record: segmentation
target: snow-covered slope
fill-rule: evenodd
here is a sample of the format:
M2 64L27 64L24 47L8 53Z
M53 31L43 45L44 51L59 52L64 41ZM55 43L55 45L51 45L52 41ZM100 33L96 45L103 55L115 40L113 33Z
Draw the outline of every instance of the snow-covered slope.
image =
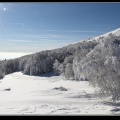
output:
M117 29L116 29L105 34L104 34L100 36L104 36L104 37L111 33L117 36L120 36L120 28L119 28Z
M76 56L80 56L85 57L90 51L94 49L94 47L98 45L102 40L107 41L106 39L111 39L114 35L119 36L120 34L120 27L119 29L112 31L103 35L99 36L89 39L81 41L75 44L71 44L62 48L55 49L51 50L49 50L38 52L34 54L24 56L17 59L2 61L0 62L0 66L3 70L3 73L0 74L7 74L12 73L18 71L23 71L24 74L31 75L40 75L40 74L49 72L53 71L53 65L56 59L57 60L62 64L63 64L64 60L68 57L72 56L74 58ZM32 69L29 69L30 68Z
M69 70L73 71L73 78L76 80L89 80L96 84L100 87L105 90L107 85L109 89L107 89L109 92L118 91L115 94L119 95L119 91L116 90L116 87L120 89L120 77L119 79L120 71L120 29L115 30L100 36L74 44L69 45L60 49L57 49L49 51L45 51L41 52L31 55L25 56L15 60L7 61L0 61L1 66L4 70L7 75L0 82L0 114L40 114L38 115L45 114L80 114L78 115L85 114L109 114L107 115L116 114L120 114L119 102L115 104L110 102L110 98L102 99L95 98L94 93L95 89L88 85L88 81L72 81L66 80L61 76L50 76L50 74L43 75L41 73L52 71L54 61L57 59L60 63L60 66L64 64L66 68L63 67L63 70L65 70L65 74L69 73L70 74ZM71 61L71 67L68 66L69 56L73 56L73 64ZM22 72L29 75L23 75L21 72L14 72L17 71L24 71ZM35 76L27 76L30 75L41 75L37 77ZM111 87L113 84L115 87ZM65 61L66 57L68 59ZM16 73L10 74L12 72Z
M101 37L104 38L108 37L109 34L112 34L116 36L120 36L120 28L116 29L107 33L100 35L99 36L88 39L84 40L80 40L80 42L86 42L91 41L95 41L99 42L99 41ZM77 44L79 42L74 43Z
M120 72L120 29L117 29L101 36L96 37L87 41L91 42L96 41L98 44L89 52L84 56L82 57L79 55L78 55L73 59L73 63L74 77L76 80L86 80L90 81L93 86L95 86L99 87L102 94L109 95L111 96L113 100L118 100L120 97L120 76L119 78Z
M95 98L93 93L94 89L90 86L89 85L87 81L80 81L82 82L63 80L63 76L52 76L44 77L46 76L39 77L24 75L20 72L17 72L12 74L6 75L6 77L1 81L0 86L0 115L18 114L23 115L23 114L27 114L32 115L30 114L36 115L34 114L43 115L41 114L48 115L53 114L64 115L68 114L73 115L77 114L80 115L90 115L88 114L97 115L107 115L116 114L111 111L113 108L114 110L114 106L105 104L103 103L108 99L101 99ZM64 91L64 89L59 89L62 87L67 89L67 91ZM7 87L8 88L12 89L10 91L6 91Z

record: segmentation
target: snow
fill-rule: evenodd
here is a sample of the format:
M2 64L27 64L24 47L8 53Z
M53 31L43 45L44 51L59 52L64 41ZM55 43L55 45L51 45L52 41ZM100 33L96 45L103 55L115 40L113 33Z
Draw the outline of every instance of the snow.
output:
M66 80L61 76L50 76L50 74L45 75L41 76L32 76L24 75L20 72L15 72L15 73L7 75L0 82L0 115L14 115L27 115L25 114L32 115L52 115L50 114L57 115L67 115L65 114L74 115L106 115L119 114L119 111L115 112L113 109L117 108L114 105L106 104L105 103L109 102L107 98L105 99L101 99L94 97L94 88L91 87L88 83L88 81L74 81ZM66 90L66 91L58 89L54 89L56 88L60 88L62 87L68 90ZM5 89L9 89L8 88L12 89L10 91L6 91Z
M85 40L86 39L81 39L81 40L73 43L73 44L77 44L78 42L82 42L80 43L84 42L95 41L99 42L99 41L101 37L105 38L109 36L108 35L111 33L115 35L116 36L120 36L120 28L116 29L112 31L106 33L98 36L97 37L93 37Z
M107 36L111 33L115 35L116 36L120 36L120 28L116 29L107 33L100 35L96 37L94 37L88 40L86 40L86 42L89 41L94 41L92 40L99 41L101 37L105 37L103 38L109 37Z

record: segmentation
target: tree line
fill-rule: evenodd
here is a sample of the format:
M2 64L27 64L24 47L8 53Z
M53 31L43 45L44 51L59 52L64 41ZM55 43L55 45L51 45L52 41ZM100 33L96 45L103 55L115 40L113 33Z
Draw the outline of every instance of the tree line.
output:
M54 72L55 75L63 75L67 79L80 81L83 80L87 80L94 87L99 88L99 93L104 96L112 96L113 101L114 100L118 100L120 97L120 46L120 37L111 33L107 36L99 37L97 41L93 38L90 38L93 40L86 40L79 42L75 44L71 44L62 48L55 49L38 52L33 54L20 57L16 59L6 60L0 61L0 79L1 79L6 75L17 71L21 71L25 74L29 75L33 75L37 76L48 72Z

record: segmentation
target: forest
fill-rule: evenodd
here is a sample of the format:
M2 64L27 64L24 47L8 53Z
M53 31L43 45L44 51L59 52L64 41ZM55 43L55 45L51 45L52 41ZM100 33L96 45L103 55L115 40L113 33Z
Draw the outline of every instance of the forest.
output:
M120 96L120 53L120 36L117 36L111 33L110 33L106 36L98 37L98 39L93 38L81 41L77 43L66 46L65 47L56 49L43 51L34 53L35 54L27 55L14 59L0 61L0 78L1 80L8 74L19 71L23 72L23 73L28 75L39 76L42 74L49 72L54 72L54 75L61 75L65 76L66 79L80 81L89 81L90 85L91 85L97 88L98 86L99 90L98 92L100 95L107 96L112 96L113 101L118 100Z

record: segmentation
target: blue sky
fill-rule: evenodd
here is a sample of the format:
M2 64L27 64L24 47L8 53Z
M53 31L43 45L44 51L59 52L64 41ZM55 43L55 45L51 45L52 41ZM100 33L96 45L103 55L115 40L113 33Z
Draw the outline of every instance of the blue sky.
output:
M120 9L120 4L118 3L51 3L39 3L41 2L36 3L32 3L28 2L24 3L19 3L15 2L17 3L0 3L0 52L10 52L29 53L34 53L43 50L53 49L55 48L62 47L71 43L74 43L84 39L90 38L95 36L100 35L118 28L120 27L120 17L119 13Z

